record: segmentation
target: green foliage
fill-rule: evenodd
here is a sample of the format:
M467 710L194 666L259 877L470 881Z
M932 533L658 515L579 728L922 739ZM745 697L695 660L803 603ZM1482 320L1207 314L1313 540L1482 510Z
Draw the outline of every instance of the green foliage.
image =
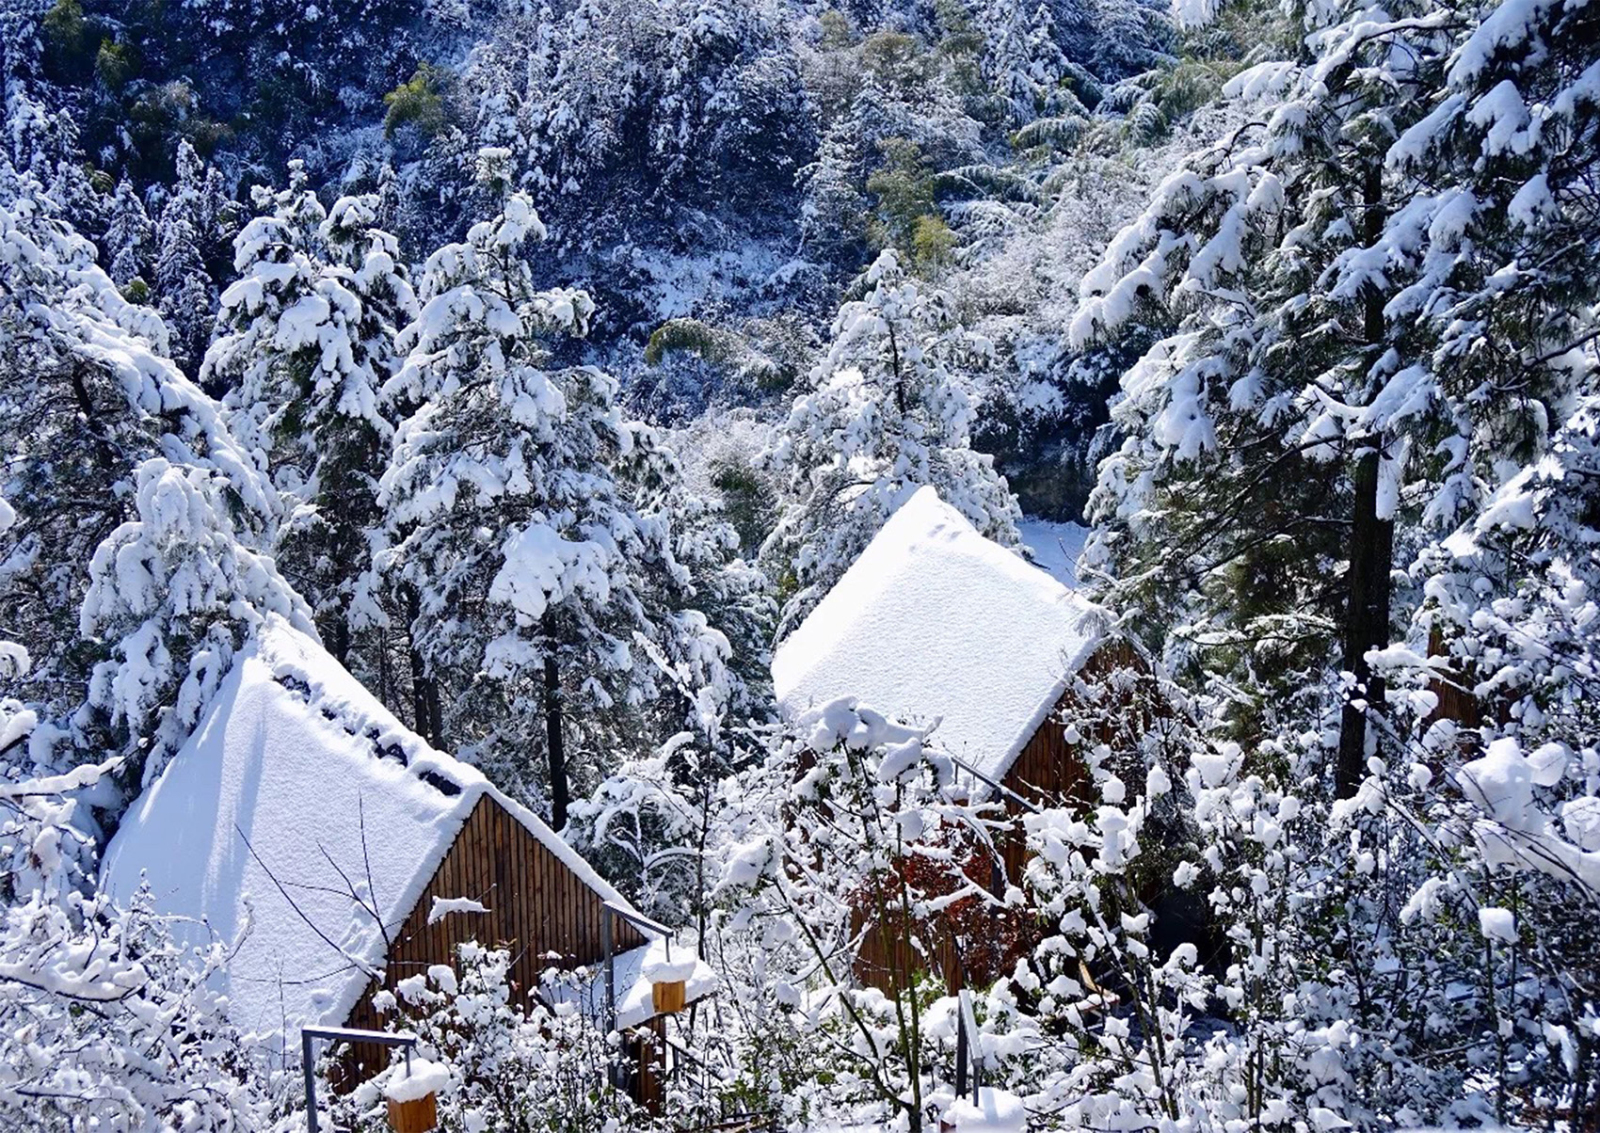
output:
M667 355L681 351L689 351L714 364L724 364L737 355L737 346L729 334L695 319L684 318L670 320L656 329L650 337L644 355L647 365L658 366Z
M137 59L129 45L106 38L100 45L95 60L95 72L101 83L113 93L120 93L137 69Z
M914 225L911 247L915 263L926 274L935 274L948 263L956 243L955 237L941 216L934 213L918 217Z
M729 459L718 463L712 468L711 483L722 496L722 514L738 533L743 548L759 548L775 524L777 502L770 483L746 462Z
M870 234L878 246L911 247L918 219L936 212L934 178L920 148L915 142L901 138L892 138L880 143L886 164L869 177L866 189L879 199Z
M821 14L818 19L822 34L819 45L824 51L842 50L855 44L859 38L857 30L849 15L837 9L829 9Z
M1060 152L1068 152L1074 149L1083 136L1087 121L1084 117L1066 116L1039 118L1017 130L1012 137L1012 143L1018 150L1030 150L1044 148Z
M923 44L917 37L900 32L883 31L870 36L862 45L860 54L862 67L887 89L905 95L910 95L926 84L931 74L928 56Z
M201 157L208 158L233 137L233 127L201 113L198 99L187 81L174 81L155 85L132 82L128 84L137 94L127 106L122 126L133 140L133 151L141 156L142 174L162 180L171 175L171 160L182 140L188 140ZM130 53L120 57L129 62L131 74L137 75L136 56ZM103 47L100 54L102 60L107 53ZM107 61L108 66L118 65Z
M735 378L751 380L758 389L781 390L790 386L799 372L796 364L775 359L756 349L739 333L690 318L670 319L655 330L648 341L644 355L647 365L656 366L675 353L690 353Z
M408 125L413 126L424 138L432 138L444 129L446 122L441 86L442 74L440 69L421 63L410 78L382 97L387 109L384 122L385 137L393 138L397 131Z
M143 305L150 305L153 298L148 284L141 278L136 277L132 280L121 290L125 299L132 303Z
M1166 137L1170 130L1170 123L1167 116L1155 102L1145 101L1136 105L1127 117L1126 128L1129 139L1137 145L1153 145Z
M81 0L56 0L41 20L45 64L48 72L59 79L80 80L87 76L93 66L98 46L98 37L83 13Z
M1169 122L1181 120L1218 97L1226 81L1238 67L1225 61L1216 63L1208 62L1184 61L1163 74L1154 85L1151 94L1152 99Z

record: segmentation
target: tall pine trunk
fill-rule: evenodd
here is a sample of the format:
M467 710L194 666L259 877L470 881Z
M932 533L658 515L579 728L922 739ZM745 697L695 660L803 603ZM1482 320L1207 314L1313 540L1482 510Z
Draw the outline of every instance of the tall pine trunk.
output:
M557 660L551 644L544 660L543 683L544 710L546 723L548 759L552 798L552 826L559 831L566 826L569 801L569 787L564 744L563 711L563 700Z
M432 747L443 749L442 713L437 682L428 672L426 662L416 644L413 628L419 616L420 605L415 589L408 585L403 590L407 621L408 647L411 675L413 713L416 729Z
M1354 470L1354 506L1347 579L1348 593L1343 646L1343 668L1354 675L1356 683L1343 704L1335 790L1341 799L1354 795L1365 774L1368 713L1382 710L1385 688L1382 678L1374 675L1365 657L1368 650L1388 645L1394 530L1393 519L1378 516L1378 495L1384 439L1381 434L1365 439ZM1369 247L1380 238L1385 220L1382 192L1382 166L1374 160L1367 167L1363 189L1365 212L1364 236ZM1364 299L1364 338L1369 347L1369 361L1375 361L1385 341L1384 296L1370 287Z

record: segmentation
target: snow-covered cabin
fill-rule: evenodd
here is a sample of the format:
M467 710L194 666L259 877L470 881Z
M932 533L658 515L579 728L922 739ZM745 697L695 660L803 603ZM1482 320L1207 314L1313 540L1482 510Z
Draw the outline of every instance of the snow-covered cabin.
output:
M810 615L777 649L771 670L781 709L789 717L847 694L906 723L938 723L931 740L974 770L980 790L987 779L1029 798L1066 796L1078 782L1078 767L1051 719L1075 677L1087 669L1104 647L1126 648L1107 634L1101 612L1044 570L983 536L930 487L922 487L904 502Z
M476 770L434 749L405 727L315 641L275 617L242 652L189 741L130 810L105 853L101 884L124 901L146 880L158 910L193 920L191 931L236 945L222 979L233 1022L258 1041L297 1045L298 1027L311 1024L382 1027L371 996L437 964L453 964L457 945L470 940L513 947L511 977L523 992L536 992L546 968L600 964L603 904L634 913L627 901L538 817L500 792ZM618 1026L660 1030L643 969L667 943L622 916L612 916ZM709 993L715 978L702 963L688 982L690 999ZM655 1085L641 1072L641 1089Z
M789 718L847 695L907 724L936 724L930 742L966 765L975 795L989 795L998 786L1014 815L1018 798L1044 803L1089 802L1089 773L1056 718L1079 687L1143 662L1127 642L1109 631L1104 613L1045 570L983 536L930 487L922 487L905 501L808 617L777 649L771 668L781 711ZM895 966L886 951L897 944L882 932L867 933L856 961L859 978L881 986L886 972L922 966L906 956ZM1020 878L1026 849L1018 830L1000 841L1006 875ZM954 954L938 958L948 979L954 970Z

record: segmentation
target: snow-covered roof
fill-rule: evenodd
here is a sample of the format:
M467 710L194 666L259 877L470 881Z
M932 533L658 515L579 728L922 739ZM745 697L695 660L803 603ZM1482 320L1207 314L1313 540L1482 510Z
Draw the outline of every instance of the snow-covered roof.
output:
M1059 700L1069 679L1102 641L1104 620L1095 607L1019 555L987 539L930 487L923 487L899 508L808 618L776 651L771 672L781 708L788 717L846 695L909 724L940 722L930 741L998 781Z
M239 943L222 976L234 1024L262 1037L306 1023L342 1024L385 957L384 928L393 933L414 906L477 802L489 795L603 899L632 907L537 816L497 791L477 770L435 750L403 725L313 640L274 615L239 657L189 741L128 813L104 856L102 886L125 902L146 875L158 910L197 922L184 929L195 938Z

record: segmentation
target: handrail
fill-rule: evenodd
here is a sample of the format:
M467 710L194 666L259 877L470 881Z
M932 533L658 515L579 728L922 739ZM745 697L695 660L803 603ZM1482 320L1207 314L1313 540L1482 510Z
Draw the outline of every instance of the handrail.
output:
M614 914L640 927L659 934L664 937L669 938L675 935L674 930L637 912L610 900L606 900L601 903Z
M1034 814L1044 813L1042 808L1001 783L991 778L959 758L948 753L940 753L953 763L989 786L999 791Z
M315 1074L314 1043L319 1040L334 1042L360 1042L388 1046L398 1046L404 1049L406 1069L409 1077L411 1065L411 1051L418 1041L418 1037L408 1032L397 1033L372 1031L343 1027L313 1027L302 1027L301 1036L303 1071L306 1100L308 1133L319 1133L315 1093Z

